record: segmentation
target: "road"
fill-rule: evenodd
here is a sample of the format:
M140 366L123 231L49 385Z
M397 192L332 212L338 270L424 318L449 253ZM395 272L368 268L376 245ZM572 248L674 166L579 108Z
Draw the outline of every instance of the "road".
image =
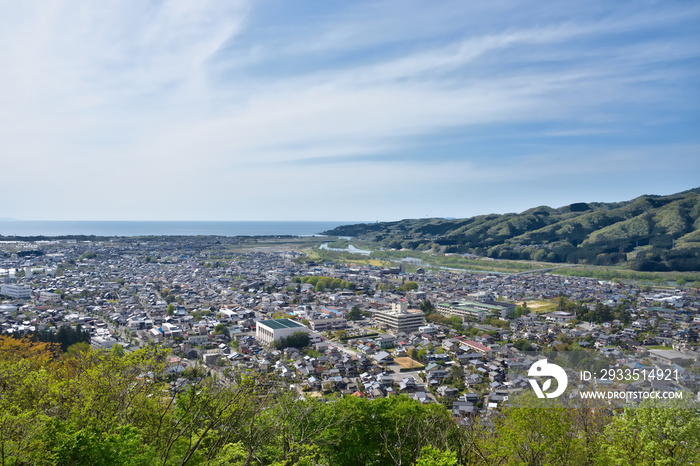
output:
M355 350L351 349L346 346L348 345L339 342L333 341L329 341L329 345L330 345L337 348L341 351L352 356L357 356L360 354Z

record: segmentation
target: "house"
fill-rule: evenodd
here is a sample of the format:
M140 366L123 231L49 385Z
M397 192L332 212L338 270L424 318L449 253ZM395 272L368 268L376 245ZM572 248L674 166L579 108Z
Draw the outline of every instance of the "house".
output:
M492 350L488 347L483 344L471 340L468 340L464 341L464 346L465 346L471 351L475 351L483 355L485 355L489 354Z
M377 364L388 364L393 362L393 359L389 353L385 351L381 351L371 356Z
M410 397L417 401L418 401L423 404L427 404L433 401L431 399L429 396L426 392L422 391L418 391L416 392L411 394Z
M394 348L395 344L395 339L393 336L389 335L383 335L379 337L378 337L374 340L376 344L378 344L380 348L385 349L387 349Z
M460 391L455 388L448 385L443 385L439 387L438 387L436 391L437 391L438 395L442 397L453 397L458 395Z
M482 376L478 374L469 374L464 377L465 384L469 387L473 387L476 385L483 383L483 376Z
M473 403L462 401L457 401L452 404L453 416L462 418L468 416L473 416L477 414L478 410Z

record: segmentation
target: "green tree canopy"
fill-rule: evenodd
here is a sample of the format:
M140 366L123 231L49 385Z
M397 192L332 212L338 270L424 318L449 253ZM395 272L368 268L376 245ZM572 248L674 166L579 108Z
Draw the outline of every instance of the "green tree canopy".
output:
M298 331L289 336L281 338L277 340L277 348L282 349L290 347L301 349L309 345L310 343L310 337L308 333L302 331Z
M349 320L360 320L363 318L362 313L359 307L360 306L354 305L348 313L347 312L346 319Z

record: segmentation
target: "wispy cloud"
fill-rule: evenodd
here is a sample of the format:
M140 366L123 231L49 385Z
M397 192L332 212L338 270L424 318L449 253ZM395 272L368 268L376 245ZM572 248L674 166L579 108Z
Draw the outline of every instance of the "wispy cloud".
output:
M544 166L551 176L588 178L627 169L629 164L606 165L590 149L604 143L608 163L612 153L641 153L636 162L662 157L684 161L697 175L698 165L688 162L687 147L696 148L697 136L678 129L698 122L697 58L700 54L697 5L676 2L644 5L581 2L564 6L554 2L530 6L525 12L517 2L497 1L481 6L448 1L439 8L419 2L369 2L318 5L314 11L300 5L205 1L133 2L3 2L0 30L0 139L3 167L8 173L29 173L35 193L0 205L9 215L26 218L31 210L39 217L88 218L283 218L295 204L317 201L315 184L329 177L340 194L360 188L382 194L372 215L392 217L402 196L375 187L392 179L402 180L397 192L412 193L410 184L446 185L467 197L472 191L457 186L512 182L519 177L536 179ZM635 136L655 121L656 140L652 146L632 143ZM319 208L317 218L361 218L333 214L333 202ZM257 200L230 212L225 209L227 198ZM28 180L19 177L7 180L7 189L20 191ZM221 200L197 204L207 192ZM437 191L425 205L445 202ZM155 215L150 203L161 206Z

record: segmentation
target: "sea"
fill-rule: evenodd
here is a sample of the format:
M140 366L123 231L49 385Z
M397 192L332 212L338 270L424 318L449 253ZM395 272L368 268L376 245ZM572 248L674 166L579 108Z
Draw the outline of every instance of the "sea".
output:
M0 236L59 236L74 235L117 236L121 237L140 236L286 236L315 236L341 225L355 224L359 222L317 221L36 221L0 220Z

